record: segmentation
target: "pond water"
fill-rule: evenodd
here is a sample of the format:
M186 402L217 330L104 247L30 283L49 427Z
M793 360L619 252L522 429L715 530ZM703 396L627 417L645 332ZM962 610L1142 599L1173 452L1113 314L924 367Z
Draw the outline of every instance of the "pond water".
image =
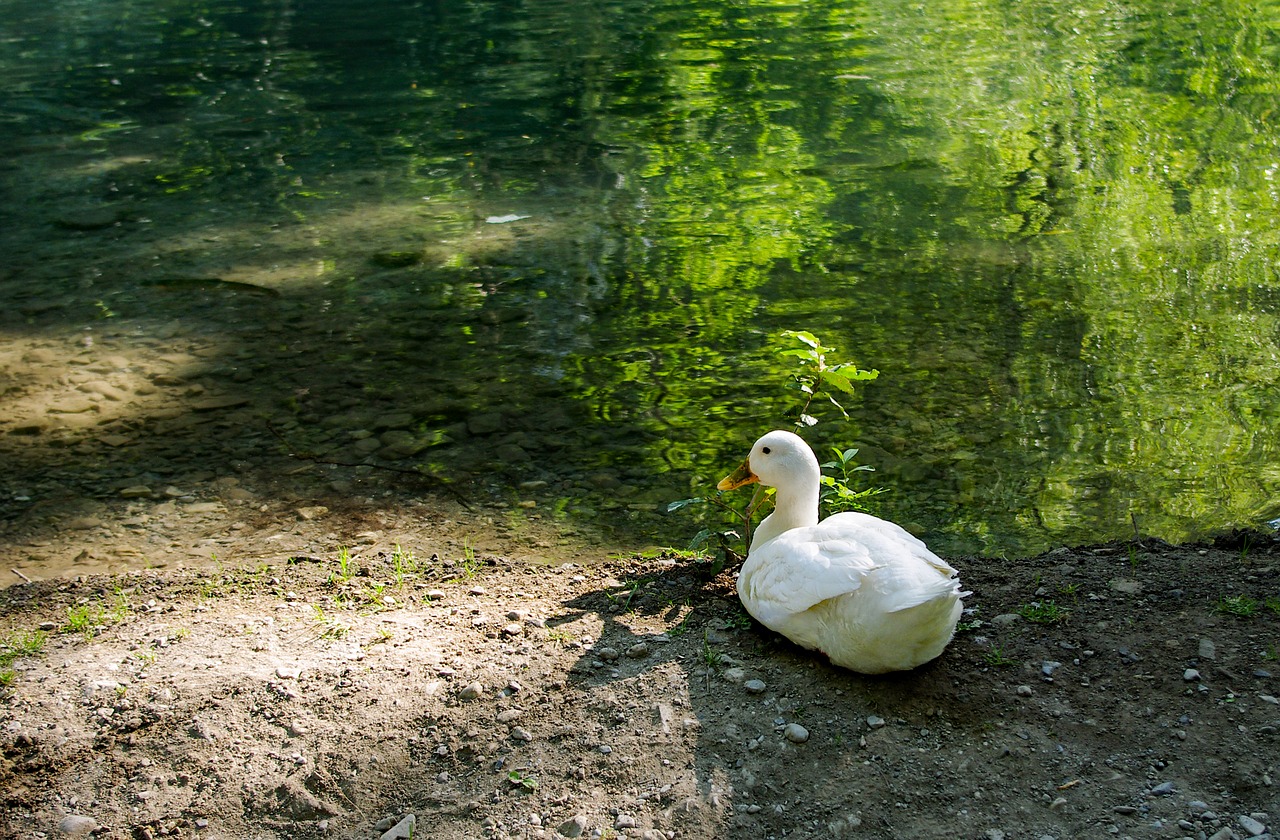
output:
M5 339L96 334L162 359L170 342L199 340L205 372L230 392L244 391L302 447L368 463L421 465L447 478L495 470L494 490L534 496L558 517L611 520L672 544L697 530L706 514L657 515L669 501L708 491L765 429L791 424L798 411L785 330L812 330L844 360L881 372L806 433L819 450L857 445L879 513L909 524L941 551L1019 554L1144 534L1179 542L1280 517L1279 324L1280 2L820 2L685 0L570 2L0 0L0 165ZM11 499L47 465L30 460L5 477ZM21 391L18 369L7 372L11 402Z

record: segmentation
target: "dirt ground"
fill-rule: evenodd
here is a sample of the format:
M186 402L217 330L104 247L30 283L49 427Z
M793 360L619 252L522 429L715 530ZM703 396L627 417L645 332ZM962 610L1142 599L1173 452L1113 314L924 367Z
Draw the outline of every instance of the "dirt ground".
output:
M503 552L476 551L467 537L494 520L440 498L403 513L332 509L297 522L317 526L349 550L310 553L286 547L255 567L149 570L12 584L0 594L0 626L10 675L0 706L0 834L6 837L156 838L915 837L927 838L1264 837L1280 822L1280 597L1274 541L1254 536L1198 548L1149 543L1058 550L1035 559L953 558L972 594L963 629L940 659L912 673L870 678L837 669L752 623L737 604L731 571L670 553L607 557L587 541L554 536ZM251 521L239 534L250 543L279 535ZM419 531L396 538L411 516Z

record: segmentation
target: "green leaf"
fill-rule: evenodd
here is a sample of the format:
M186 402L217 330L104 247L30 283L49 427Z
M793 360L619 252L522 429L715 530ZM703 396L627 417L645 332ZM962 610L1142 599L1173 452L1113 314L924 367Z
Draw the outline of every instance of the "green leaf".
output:
M828 369L819 372L819 377L821 381L832 386L845 393L853 394L853 387L848 376L834 369Z
M800 331L786 330L781 334L785 337L795 338L808 345L816 350L822 346L819 340L811 333L807 331Z

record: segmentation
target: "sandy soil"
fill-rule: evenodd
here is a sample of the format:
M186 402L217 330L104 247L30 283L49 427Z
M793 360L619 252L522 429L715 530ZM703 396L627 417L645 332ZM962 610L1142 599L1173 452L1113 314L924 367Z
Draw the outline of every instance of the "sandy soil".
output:
M483 516L439 499L416 512L440 547L396 550L387 533L369 531L368 511L327 511L333 533L363 533L346 553L281 553L251 569L149 570L11 585L0 596L0 626L11 676L0 704L0 835L7 837L408 837L452 838L615 837L890 837L1013 838L1265 836L1280 821L1280 646L1279 564L1268 539L1186 548L1149 543L1058 551L1029 560L954 558L972 595L965 628L939 660L912 673L872 678L839 670L752 623L732 592L732 572L673 554L606 558L581 542L547 542L536 559L472 550L464 535L484 526ZM32 656L14 654L34 633L44 642Z

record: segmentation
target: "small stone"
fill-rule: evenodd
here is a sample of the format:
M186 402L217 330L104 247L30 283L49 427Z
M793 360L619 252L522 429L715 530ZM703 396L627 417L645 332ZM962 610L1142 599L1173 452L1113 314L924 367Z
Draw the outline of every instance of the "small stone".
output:
M1198 645L1198 654L1199 658L1212 661L1216 659L1216 645L1211 639L1205 638L1200 638Z
M458 694L459 699L464 700L473 700L478 698L484 693L484 687L480 682L476 681L463 687Z
M608 662L613 662L620 658L620 653L614 648L606 646L606 647L599 648L595 651L597 655L601 659Z
M558 826L557 831L560 835L570 838L576 838L581 836L585 831L587 823L586 817L582 815L577 815Z
M70 397L48 406L47 412L63 414L79 414L99 411L99 404L88 398Z
M89 207L64 213L55 219L54 223L60 227L70 230L79 231L91 231L113 226L121 220L121 215L117 209L106 207Z
M405 816L392 827L384 832L381 836L381 840L411 840L414 834L414 830L416 826L416 815L411 813Z
M64 817L59 823L58 828L61 833L69 837L83 837L95 832L99 827L98 823L90 817L72 814Z
M1256 837L1265 833L1266 829L1265 825L1252 817L1247 815L1242 815L1238 817L1238 824L1252 837Z
M531 733L519 726L516 726L511 728L509 735L512 740L525 742L527 743L532 741L533 737Z
M446 597L446 593L442 590L438 589L433 589L426 592L426 598L430 600L440 600Z
M511 637L523 635L523 627L518 623L512 623L502 627L502 633L507 636Z
M1137 813L1137 807L1129 805L1120 805L1112 808L1113 813L1124 815L1131 815Z
M866 718L867 725L872 729L877 729L887 725L884 719L875 715L871 715Z
M1152 795L1161 796L1173 795L1176 791L1174 784L1166 781L1159 784L1152 788L1151 793Z
M650 652L649 646L645 642L640 642L630 647L627 651L627 656L633 658L642 658L648 656Z
M631 816L623 814L619 814L616 819L614 828L619 831L627 829L637 828L637 822L635 818Z
M79 387L80 391L88 393L96 393L111 401L120 402L124 401L128 399L128 393L104 381L92 381L84 384Z
M1006 613L995 616L991 621L992 624L998 626L1007 626L1022 620L1020 615L1012 613Z
M1183 677L1184 681L1191 682L1200 680L1201 676L1198 670L1193 668L1188 668L1184 670Z
M784 729L784 736L790 741L794 743L806 743L810 736L809 731L801 725L796 723L788 723Z
M508 724L513 722L523 716L523 710L513 708L504 710L498 713L496 717L497 722L504 724Z
M290 666L282 665L277 667L276 672L276 676L281 679L295 679L299 677L301 673L301 668L297 666Z
M1056 670L1060 667L1062 663L1057 661L1046 661L1042 663L1041 671L1043 676L1047 677L1051 677Z
M606 755L610 755L613 751L612 747L608 745L600 745L597 749L601 754Z
M304 521L312 521L321 517L329 512L329 507L318 505L316 506L309 506L297 508L295 511L298 517Z
M1033 691L1031 686L1023 684L1024 685L1018 685L1015 690L1018 696L1029 697L1033 695Z
M751 694L760 694L764 692L767 687L764 681L757 679L746 680L744 684L744 689Z
M744 682L746 673L744 669L739 667L729 667L721 675L722 679L731 683L740 684Z
M1110 588L1114 591L1133 595L1140 594L1142 590L1142 583L1137 580L1125 578L1115 578L1110 581Z

